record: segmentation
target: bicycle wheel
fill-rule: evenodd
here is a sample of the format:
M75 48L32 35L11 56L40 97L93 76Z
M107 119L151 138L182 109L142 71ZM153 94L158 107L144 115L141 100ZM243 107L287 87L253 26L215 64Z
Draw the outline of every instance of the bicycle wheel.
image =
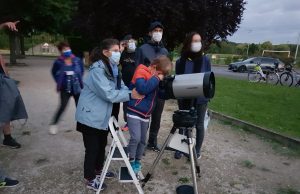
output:
M249 71L248 74L248 81L253 83L257 83L260 82L261 78L261 74L259 72L255 71Z
M279 77L278 73L269 73L269 75L267 77L267 83L274 85L277 85L279 81L280 77Z
M293 76L288 72L284 72L286 73L282 73L280 77L280 84L283 86L287 86L289 87L293 85Z

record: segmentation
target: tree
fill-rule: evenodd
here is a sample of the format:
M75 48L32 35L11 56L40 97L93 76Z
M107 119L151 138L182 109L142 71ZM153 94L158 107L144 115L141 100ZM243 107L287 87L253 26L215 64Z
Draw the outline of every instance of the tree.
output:
M248 53L249 55L253 55L258 54L259 50L259 47L255 44L253 43L249 45L249 49Z
M271 42L269 41L265 41L267 42L263 42L261 45L261 49L264 50L272 50L273 48L273 46Z
M10 32L10 41L11 59L11 63L16 63L16 48L20 48L24 46L17 45L25 41L21 40L35 29L35 32L43 31L53 33L61 32L63 30L63 26L70 20L72 15L76 9L77 1L71 0L12 0L8 0L1 4L0 9L0 22L20 20L18 27L19 30L18 33Z
M215 40L225 40L227 36L231 35L237 30L242 18L242 15L244 10L245 0L187 0L183 1L179 0L130 0L130 1L116 0L112 1L108 0L97 1L99 0L79 0L78 11L73 21L74 31L80 33L84 39L89 41L93 45L97 45L101 39L109 37L122 38L126 33L130 33L139 38L146 35L149 23L155 20L160 20L166 28L164 35L167 48L172 49L182 42L187 32L194 31L198 31L202 36L205 50Z

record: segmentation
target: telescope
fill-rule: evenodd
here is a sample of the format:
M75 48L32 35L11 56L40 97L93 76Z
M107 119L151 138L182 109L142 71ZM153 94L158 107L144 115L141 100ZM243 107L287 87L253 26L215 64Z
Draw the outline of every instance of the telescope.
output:
M193 181L193 186L189 185L181 185L177 187L176 192L178 194L198 194L197 182L196 178L200 176L200 167L197 160L194 140L192 136L192 129L196 126L197 116L197 111L193 107L189 110L178 110L174 112L173 117L173 122L174 124L169 134L162 147L161 151L156 158L152 166L144 179L142 180L143 182L142 186L144 187L146 183L150 180L155 168L163 154L163 153L167 146L176 150L185 151L189 155L189 159L191 164L191 169ZM177 75L173 75L165 77L160 83L159 87L161 92L164 99L189 99L193 100L202 97L209 99L213 99L215 92L215 77L213 72L206 72L204 73L200 73ZM183 135L176 134L176 130L180 128L186 128L186 133Z
M191 99L199 97L204 97L210 99L214 97L215 91L215 77L213 72L206 72L204 73L185 74L181 75L173 75L165 77L160 83L160 90L162 90L164 94L164 98L167 99Z

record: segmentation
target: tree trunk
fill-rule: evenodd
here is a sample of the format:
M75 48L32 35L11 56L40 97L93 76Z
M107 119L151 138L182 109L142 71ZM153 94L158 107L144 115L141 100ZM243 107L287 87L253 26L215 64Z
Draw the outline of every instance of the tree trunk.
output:
M15 52L18 60L19 59L22 58L21 53L21 47L20 40L20 36L18 33L15 38L15 42L16 46L15 48L16 48Z
M20 35L20 40L21 54L24 59L25 57L25 46L24 43L25 45L24 40L24 36L22 35Z
M10 52L10 64L15 64L17 63L16 58L17 60L16 51L16 33L11 32L10 34L9 32L9 36Z

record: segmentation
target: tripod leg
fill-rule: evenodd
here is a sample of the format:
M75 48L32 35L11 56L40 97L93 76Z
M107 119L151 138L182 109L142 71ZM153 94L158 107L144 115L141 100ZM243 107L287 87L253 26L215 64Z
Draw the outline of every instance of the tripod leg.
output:
M143 181L142 187L146 186L145 185L150 179L157 165L163 154L166 147L169 143L176 130L176 128L174 125L173 128L172 128L170 133L164 143L161 149L161 150L156 158L149 171L145 177L142 181Z
M187 135L189 150L191 165L191 169L193 181L194 194L198 194L197 181L196 172L195 163L194 146L193 147L192 131L191 133L192 129L190 128L188 128L187 131Z
M201 173L199 162L198 163L197 156L195 146L193 146L194 159L195 161L196 172L199 178L200 177L201 177L200 171Z

